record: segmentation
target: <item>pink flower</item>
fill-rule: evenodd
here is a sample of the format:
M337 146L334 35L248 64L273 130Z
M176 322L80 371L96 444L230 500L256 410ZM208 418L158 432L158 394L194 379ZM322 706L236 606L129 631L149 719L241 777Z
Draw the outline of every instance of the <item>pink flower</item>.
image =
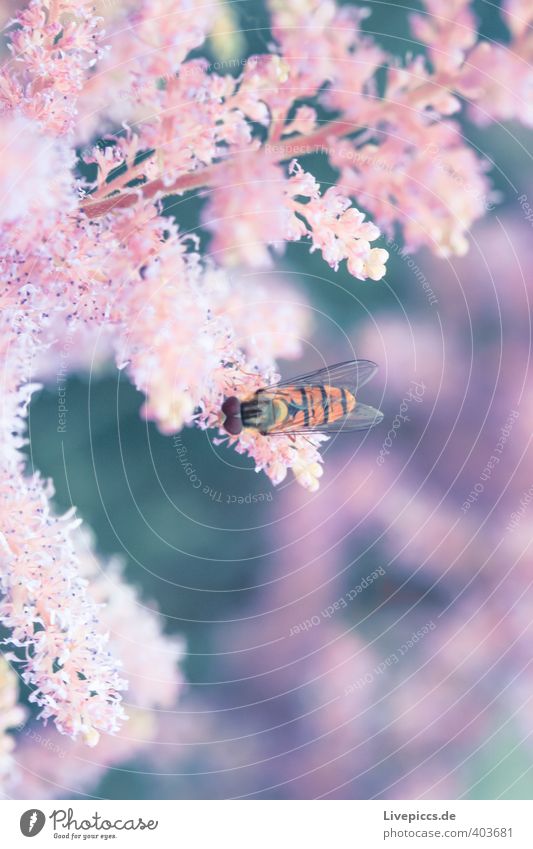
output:
M314 131L317 125L317 115L316 110L309 106L299 106L296 111L294 118L286 124L283 131L283 136L293 132L306 135Z
M48 3L34 0L28 8L18 13L14 21L18 27L10 32L11 41L9 46L14 59L0 73L0 91L3 95L4 105L9 108L19 108L29 118L36 121L51 134L62 134L72 129L76 114L76 100L83 85L85 72L101 57L102 19L97 16L89 3L58 2L50 8ZM52 8L56 14L52 18Z
M127 711L149 710L156 708L171 708L176 705L183 682L178 668L184 654L183 640L170 638L164 634L162 617L154 606L143 601L134 587L126 582L123 573L123 565L118 557L103 565L94 554L94 544L91 534L81 529L76 533L76 542L79 553L80 574L88 583L88 592L92 600L99 606L101 623L109 637L110 648L120 661L122 672L128 679L127 700Z
M30 699L40 707L40 718L53 718L59 730L74 737L81 735L90 746L96 744L100 731L115 732L124 717L120 693L127 687L107 646L107 637L98 620L98 608L87 596L87 582L80 577L77 570L78 561L71 533L79 522L68 515L61 518L52 515L48 501L54 490L37 476L26 478L19 476L5 477L0 502L3 529L4 569L1 577L2 599L0 603L0 617L10 632L9 642L16 650L7 657L21 668L21 678L33 689Z
M75 156L66 140L44 135L33 122L16 113L11 116L5 117L0 124L0 148L2 152L2 167L4 172L3 189L1 198L0 221L5 223L28 216L40 215L62 206L65 213L74 209L78 200L72 182L71 170L74 164Z
M312 241L312 250L320 249L327 263L336 270L342 260L346 259L349 272L354 276L363 280L369 277L375 280L381 279L385 272L385 264L389 253L383 249L371 248L370 243L379 237L379 230L373 223L364 221L365 215L352 206L349 198L345 196L335 187L329 188L321 199L318 195L318 187L309 184L308 175L304 174L297 163L293 162L290 170L296 174L289 180L289 208L293 210L295 222L303 220L308 226L300 235L308 235ZM299 195L307 199L307 203L295 200Z
M495 120L502 121L518 120L528 126L533 126L532 94L533 90L533 36L529 37L519 52L488 42L480 42L469 55L469 59L460 76L457 89L472 102L470 113L473 119L481 125L486 125Z
M453 71L464 62L467 50L473 46L477 39L476 19L470 7L470 0L424 0L426 13L422 15L418 14L411 16L411 26L416 37L429 46L431 60L438 71Z
M347 192L361 194L364 207L369 209L379 224L391 236L396 221L403 226L408 252L426 243L440 256L463 255L468 248L468 233L474 222L484 214L492 201L492 194L485 175L486 165L476 157L471 150L463 145L453 127L445 124L436 124L425 129L419 128L410 142L398 140L392 135L378 147L371 144L361 147L355 156L349 156L346 148L338 147L332 159L342 170L342 189Z
M385 264L388 254L384 249L371 248L370 243L380 236L379 230L373 223L364 221L365 216L351 205L351 200L332 187L320 198L320 187L312 175L304 171L296 160L290 163L288 180L280 167L257 155L247 160L248 172L226 170L225 179L230 181L216 190L204 215L205 225L216 233L213 245L214 253L224 252L225 262L243 261L254 267L271 264L271 258L263 241L263 233L268 233L268 243L279 250L285 241L297 241L310 237L313 251L319 249L330 266L337 269L342 260L347 259L349 272L360 279L381 279L385 272ZM251 184L255 184L258 190L245 202ZM237 185L232 185L231 179L239 180Z
M204 226L214 234L210 247L210 253L217 262L231 267L242 263L253 268L270 266L272 261L268 246L272 245L278 252L282 250L289 216L284 207L284 194L285 176L282 168L257 152L250 152L238 163L228 163L220 176L220 183L216 186L202 215Z
M15 756L18 780L10 796L20 799L70 798L73 794L90 794L105 774L129 762L135 757L144 754L157 734L158 721L153 711L132 708L128 709L129 721L119 733L102 737L96 750L92 751L80 740L70 740L51 728L43 729L35 724L29 724L17 735Z
M281 46L283 54L290 68L292 86L298 85L302 96L315 92L325 82L343 83L349 80L354 89L360 89L371 77L383 53L361 36L360 23L368 14L367 10L348 6L338 7L334 1L310 0L288 4L280 0L269 0L269 6L272 11L272 29L274 36Z
M0 792L6 794L12 790L18 777L12 754L14 743L13 737L7 732L24 723L26 716L26 712L18 703L18 683L16 674L11 668L4 657L0 654Z
M520 38L527 35L528 26L533 20L533 9L530 0L504 0L502 6L504 21L515 38Z
M318 451L319 444L329 438L322 434L314 434L307 436L296 435L293 439L284 435L278 435L274 445L272 440L256 432L245 429L237 440L233 437L229 438L230 443L234 444L238 453L247 453L254 459L257 472L264 471L269 477L274 485L278 485L285 480L288 470L292 469L298 482L307 489L313 492L318 488L318 480L322 474L322 459Z

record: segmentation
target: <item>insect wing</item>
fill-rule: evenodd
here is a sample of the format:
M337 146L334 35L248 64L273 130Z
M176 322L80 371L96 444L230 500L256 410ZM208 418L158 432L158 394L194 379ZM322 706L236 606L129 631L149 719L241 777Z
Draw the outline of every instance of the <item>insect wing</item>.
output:
M369 405L357 402L355 408L344 418L337 422L333 422L330 429L327 425L325 432L335 432L365 430L370 428L380 423L383 419L383 413L379 410Z
M315 371L282 381L267 389L283 388L288 387L302 388L312 385L327 385L347 388L355 395L359 389L369 381L379 368L374 362L367 360L351 360L323 368Z

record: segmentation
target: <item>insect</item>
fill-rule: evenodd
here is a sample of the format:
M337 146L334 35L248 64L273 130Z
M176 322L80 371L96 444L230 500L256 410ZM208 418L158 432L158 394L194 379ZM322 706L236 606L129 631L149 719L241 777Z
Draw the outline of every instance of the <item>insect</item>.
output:
M265 435L307 433L314 432L329 433L367 429L380 422L384 416L379 410L359 402L357 395L359 390L376 373L377 365L369 360L353 360L334 365L257 390L251 397L242 401L234 396L227 398L222 405L222 413L226 416L222 426L231 435L238 435L243 428L252 428Z

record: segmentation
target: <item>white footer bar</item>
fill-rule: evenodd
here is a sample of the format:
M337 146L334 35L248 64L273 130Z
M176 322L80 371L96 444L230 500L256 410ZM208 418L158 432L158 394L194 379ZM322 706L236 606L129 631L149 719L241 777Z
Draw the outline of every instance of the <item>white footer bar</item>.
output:
M82 845L128 847L181 847L199 849L214 849L219 846L237 849L285 849L292 846L307 849L371 849L375 847L438 848L473 849L477 847L507 849L533 849L533 804L528 801L434 801L424 802L402 801L163 801L154 800L98 801L5 801L0 802L0 844L8 849L21 846L34 848Z

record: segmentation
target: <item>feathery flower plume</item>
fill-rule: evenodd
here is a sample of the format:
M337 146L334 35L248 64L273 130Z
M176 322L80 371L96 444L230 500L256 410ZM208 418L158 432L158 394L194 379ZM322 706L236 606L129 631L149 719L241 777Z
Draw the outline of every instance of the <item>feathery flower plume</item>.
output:
M14 747L13 737L9 733L9 729L13 729L25 722L26 712L18 703L18 684L16 674L10 667L4 656L0 654L0 792L9 792L17 777L15 765L11 754Z

